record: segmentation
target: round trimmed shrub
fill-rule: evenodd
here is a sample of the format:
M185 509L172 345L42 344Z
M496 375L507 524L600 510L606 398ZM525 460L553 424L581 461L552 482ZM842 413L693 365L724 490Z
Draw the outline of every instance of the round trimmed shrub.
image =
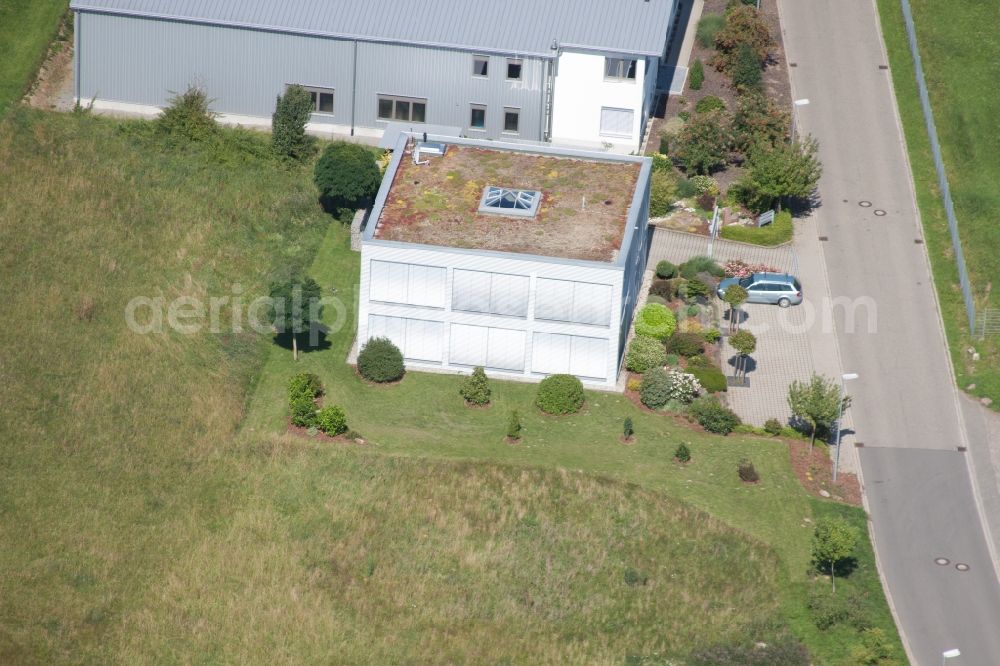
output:
M584 403L583 385L578 378L572 375L564 374L556 374L546 378L540 383L535 405L545 413L556 415L569 414L578 412Z
M459 392L468 404L481 406L489 404L491 397L491 389L483 367L476 367L471 375L464 379Z
M676 328L676 320L672 311L664 305L655 303L648 303L639 312L636 317L635 326L636 335L655 338L661 340L669 338L674 332Z
M338 141L328 144L316 164L314 172L314 180L322 198L329 207L334 209L359 207L373 197L379 188L382 177L374 154L367 148L358 144Z
M725 392L728 387L726 377L720 369L711 365L705 365L701 367L693 367L689 365L687 371L695 377L704 389L710 393Z
M335 436L346 432L348 428L345 412L341 407L335 405L331 405L322 408L316 414L316 425L318 429L330 436Z
M363 377L371 381L381 383L392 382L400 379L405 371L405 367L402 352L386 337L377 337L369 340L364 346L358 356L357 364L358 370Z
M738 416L723 405L716 396L705 396L695 401L689 408L689 412L706 431L726 435L733 431L741 422Z
M695 108L696 113L703 113L725 109L725 103L720 97L709 95L698 101Z
M664 346L659 340L650 337L636 336L629 344L626 354L625 365L628 370L638 373L644 373L653 368L662 367L666 364L667 356Z
M769 418L765 423L763 427L766 433L772 436L779 436L784 429L783 423L776 418Z
M666 371L661 368L654 368L644 374L642 380L639 391L641 403L652 409L660 408L668 402L670 398L670 381Z
M674 264L666 260L662 260L656 264L656 276L659 278L666 279L673 278L676 274L677 269Z
M681 332L676 334L666 342L666 352L688 357L692 357L703 353L705 346L704 337L699 333L685 333Z

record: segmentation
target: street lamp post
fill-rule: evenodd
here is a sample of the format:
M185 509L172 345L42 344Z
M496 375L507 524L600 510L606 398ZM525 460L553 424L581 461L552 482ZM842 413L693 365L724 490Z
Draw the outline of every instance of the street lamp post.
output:
M796 116L794 107L791 120L791 143L795 144L794 143L796 131ZM803 99L793 100L793 106L796 107L801 107L809 105L810 101L808 98L801 98Z
M953 658L961 656L959 649L950 649L942 653L942 666L946 666L946 660Z
M832 481L836 484L839 470L839 464L841 449L841 437L843 410L843 405L846 393L846 381L857 379L860 376L856 373L846 373L841 376L840 402L838 411L836 445L836 452L832 477Z

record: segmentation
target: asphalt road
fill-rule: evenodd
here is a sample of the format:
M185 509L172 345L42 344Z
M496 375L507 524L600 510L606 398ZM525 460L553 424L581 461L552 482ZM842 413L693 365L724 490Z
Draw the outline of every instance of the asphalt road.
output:
M844 371L862 375L848 387L855 399L852 414L858 442L863 442L861 465L881 569L914 662L930 666L941 663L941 651L958 647L963 656L949 661L949 666L1000 664L1000 586L991 563L964 455L957 447L967 445L923 244L914 242L922 236L911 192L909 169L895 113L889 71L878 68L886 63L872 0L779 0L794 97L811 101L797 110L799 131L819 138L825 173L820 185L822 204L815 212L816 226L805 231L829 238L822 243L832 297L848 297L857 307L853 331L844 309L835 310L836 334ZM949 565L935 564L936 557L948 558ZM967 572L956 569L955 563L969 564Z

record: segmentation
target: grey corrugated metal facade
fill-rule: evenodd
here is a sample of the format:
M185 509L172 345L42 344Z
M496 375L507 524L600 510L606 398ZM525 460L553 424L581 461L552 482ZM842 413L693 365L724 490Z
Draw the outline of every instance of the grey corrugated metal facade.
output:
M661 56L675 0L73 0L71 6L74 11L101 12L341 38L527 55L548 56L553 39L563 47L651 56Z

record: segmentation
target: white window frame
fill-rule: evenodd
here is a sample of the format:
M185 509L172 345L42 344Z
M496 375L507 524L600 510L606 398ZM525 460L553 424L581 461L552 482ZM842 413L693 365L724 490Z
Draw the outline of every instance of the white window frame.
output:
M630 139L634 137L635 109L612 107L601 107L600 111L601 116L599 120L599 135L603 136L619 138L626 138ZM610 131L605 131L604 126L604 115L605 111L614 112L626 112L631 114L631 123L632 127L628 133L621 133Z
M515 135L519 135L520 133L519 129L520 123L520 115L521 109L517 107L504 107L504 114L502 131L504 134ZM507 115L513 113L517 118L517 129L513 130L507 129Z
M629 82L635 82L637 78L638 63L637 59L605 57L604 68L604 81Z
M473 56L472 76L476 78L489 78L490 60L490 56L477 54ZM477 67L480 62L484 63L485 72L481 74L477 71L478 67Z
M520 58L506 58L506 67L505 76L507 81L521 81L523 77L524 60ZM510 76L510 69L512 65L516 65L518 68L518 76L514 77Z

